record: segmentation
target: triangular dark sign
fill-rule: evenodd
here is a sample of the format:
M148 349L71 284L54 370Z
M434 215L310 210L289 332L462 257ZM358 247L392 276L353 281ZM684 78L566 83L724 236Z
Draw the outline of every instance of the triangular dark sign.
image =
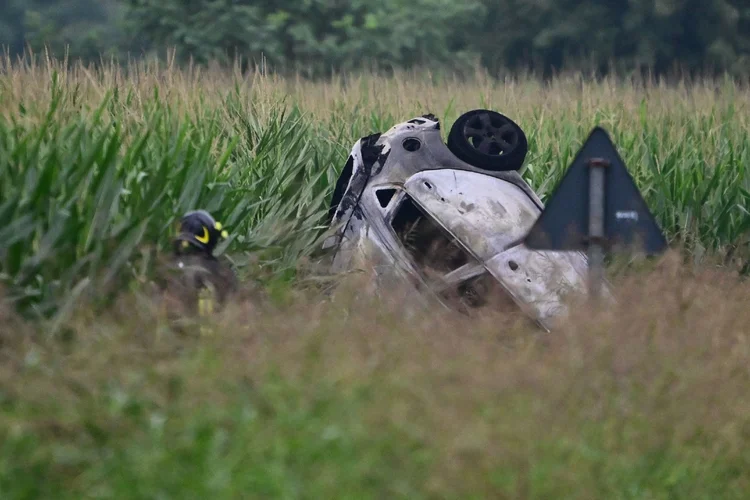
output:
M585 250L588 246L589 202L589 160L601 159L606 161L604 189L604 248L609 251L615 247L629 247L634 246L648 254L662 253L667 247L666 240L606 131L596 126L581 148L557 188L552 194L543 212L526 237L525 243L528 248L540 250Z

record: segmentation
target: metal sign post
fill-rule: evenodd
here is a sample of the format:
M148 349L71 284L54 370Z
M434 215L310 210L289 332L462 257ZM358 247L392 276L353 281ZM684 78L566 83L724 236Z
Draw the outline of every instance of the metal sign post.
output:
M608 161L602 158L595 158L588 161L589 171L589 209L588 242L589 284L589 296L596 301L600 296L604 278L604 250L605 226L604 222L605 212L605 169L610 165Z
M617 245L629 246L640 244L646 254L656 254L665 251L667 247L665 238L608 135L603 129L596 127L581 148L538 219L523 241L529 249L561 251L586 251L588 255L589 273L589 295L594 301L601 296L604 280L604 253L610 251Z

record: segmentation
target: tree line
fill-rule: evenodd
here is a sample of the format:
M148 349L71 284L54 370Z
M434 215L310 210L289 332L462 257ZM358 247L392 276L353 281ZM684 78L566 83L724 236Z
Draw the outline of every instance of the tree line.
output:
M750 75L750 1L744 0L462 0L155 0L6 0L0 21L0 44L15 57L28 48L38 52L47 47L52 54L96 63L102 59L163 55L166 49L173 48L179 62L203 63L266 60L270 66L282 71L301 71L313 77L335 71L427 67L464 72L480 65L493 74L531 70L549 74L567 69L580 69L602 73L644 71L655 73L728 73L740 77Z

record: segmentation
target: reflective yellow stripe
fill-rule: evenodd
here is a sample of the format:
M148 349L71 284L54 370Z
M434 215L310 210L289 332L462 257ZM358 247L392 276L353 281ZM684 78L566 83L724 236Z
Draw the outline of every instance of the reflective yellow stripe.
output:
M203 227L203 236L201 236L195 235L195 238L200 242L206 244L209 242L209 235L208 231L206 227Z
M213 288L209 286L208 288L202 289L199 292L198 309L199 316L206 317L214 313L214 303L215 305ZM212 334L212 329L205 325L200 325L200 331L201 335L208 335Z
M202 290L199 296L198 307L200 316L206 316L214 313L214 305L213 294L208 290Z

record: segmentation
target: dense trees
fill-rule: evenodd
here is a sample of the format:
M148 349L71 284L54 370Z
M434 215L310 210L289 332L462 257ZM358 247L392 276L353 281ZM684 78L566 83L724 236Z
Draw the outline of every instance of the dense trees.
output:
M462 42L473 27L473 20L481 15L482 7L478 2L456 2L452 0L282 0L129 0L130 18L146 48L171 46L179 48L183 57L193 56L197 61L232 58L237 54L258 60L262 55L273 65L284 68L306 69L319 73L334 69L351 69L364 64L377 64L381 66L408 66L428 62L444 65L461 58Z
M26 44L37 50L46 44L60 56L68 44L71 56L97 61L100 55L141 55L175 47L180 61L230 60L240 54L246 61L263 57L278 69L301 69L316 74L376 65L382 68L427 65L460 70L480 63L493 72L524 69L541 69L548 72L571 66L607 72L612 66L622 70L649 69L656 72L681 71L727 71L736 75L750 75L750 2L744 0L466 0L188 0L7 0L0 19L0 43L18 54Z
M483 62L491 68L504 65L512 67L526 66L531 62L547 69L560 68L566 63L581 64L601 70L614 66L624 69L649 68L661 73L678 67L684 70L713 71L729 71L739 75L750 71L750 2L742 0L510 0L505 2L485 0L489 13L481 29L486 39L482 52Z
M118 0L0 0L0 5L5 4L4 8L0 8L0 43L14 55L23 51L24 47L29 47L37 53L47 47L54 56L64 56L67 50L71 57L95 61L102 57L119 55L125 46L122 19L123 9Z

